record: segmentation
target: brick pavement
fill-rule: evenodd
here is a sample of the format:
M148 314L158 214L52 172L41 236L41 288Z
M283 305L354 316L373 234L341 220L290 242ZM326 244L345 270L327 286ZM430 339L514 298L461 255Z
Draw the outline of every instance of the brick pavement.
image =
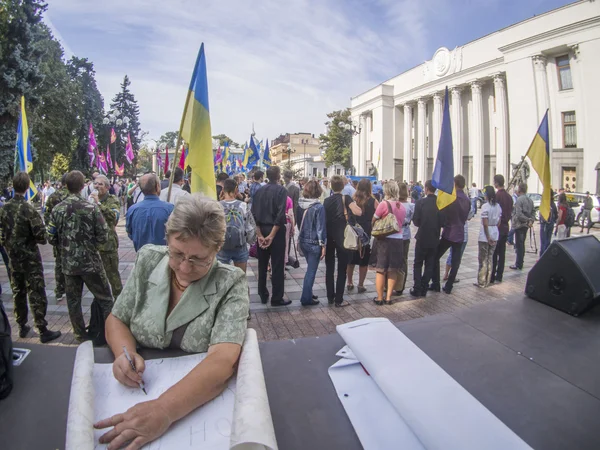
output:
M324 305L307 308L299 304L306 264L302 258L300 268L288 270L285 283L285 298L293 301L290 306L275 308L261 304L257 291L257 260L250 259L247 275L250 292L251 312L252 320L247 323L256 330L260 341L291 339L309 336L321 336L335 332L336 325L365 317L386 317L395 322L442 313L450 313L457 309L492 300L503 299L523 292L528 269L534 264L537 258L530 246L529 237L526 243L525 271L512 271L507 267L514 262L513 247L507 246L507 265L503 283L483 289L473 286L476 279L478 263L478 247L477 240L480 224L479 218L475 217L469 224L469 240L458 275L460 283L456 284L451 295L440 293L431 293L424 299L413 299L407 291L412 285L412 264L414 257L414 238L411 242L409 257L409 279L404 295L395 297L392 306L377 306L371 301L375 296L375 272L370 269L365 282L366 294L351 293L344 296L352 304L345 308L332 308L327 305L325 285L325 262L320 263L314 287L314 294L318 295ZM57 303L53 290L55 286L54 275L54 262L51 246L41 246L49 305L47 317L49 328L62 330L63 336L50 345L76 345L73 335L64 299ZM126 235L123 222L117 228L120 240L120 270L124 284L131 272L136 255L131 242ZM29 338L19 339L12 311L12 297L5 267L0 265L0 282L3 291L2 300L8 310L15 342L40 343L36 332L30 332ZM93 296L85 289L83 302L85 319L89 321L89 309ZM599 239L600 227L592 231ZM356 269L355 286L358 280L358 269ZM575 226L573 236L579 235ZM536 241L539 247L539 234Z

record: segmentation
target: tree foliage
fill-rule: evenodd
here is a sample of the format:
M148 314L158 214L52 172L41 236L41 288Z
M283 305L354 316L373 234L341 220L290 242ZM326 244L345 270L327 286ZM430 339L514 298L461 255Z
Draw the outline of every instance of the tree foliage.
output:
M175 149L176 146L179 133L178 131L170 131L165 133L159 138L157 142L159 146L165 145L166 146L170 149Z
M230 147L238 147L239 145L226 135L224 134L218 134L220 135L212 136L213 139L218 140L219 140L219 145L223 147L227 142Z
M125 154L125 148L127 141L127 136L130 135L133 151L135 156L131 166L126 165L127 171L130 175L134 174L136 165L138 160L137 156L139 151L142 138L142 133L139 120L139 107L136 100L128 87L132 84L126 74L121 85L121 91L115 95L110 105L110 109L107 113L117 115L121 122L120 125L115 124L114 126L117 138L116 145L116 153L114 160L121 164L126 163ZM110 133L110 128L106 130ZM128 122L125 118L129 119Z
M32 111L36 108L40 100L34 88L42 81L40 66L42 49L35 45L35 28L40 22L46 6L41 0L3 0L0 7L0 181L6 182L14 172L14 154L16 133L20 109L20 96L25 96L28 109Z
M340 127L340 123L346 123L350 122L350 109L332 111L331 113L327 114L328 119L325 123L327 127L327 134L320 134L320 147L324 152L325 161L327 166L331 166L335 164L342 164L346 170L351 167L351 146L352 136L351 132Z
M69 171L69 160L64 154L58 153L54 156L50 170L50 174L53 180L59 180L62 176L64 174Z

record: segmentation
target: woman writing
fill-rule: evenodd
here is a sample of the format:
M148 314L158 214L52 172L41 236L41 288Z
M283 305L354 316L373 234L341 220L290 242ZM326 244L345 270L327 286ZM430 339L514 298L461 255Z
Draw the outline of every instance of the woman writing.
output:
M478 281L474 285L480 287L487 287L490 283L490 278L492 263L492 259L499 236L498 225L501 216L502 210L496 199L496 194L493 186L486 186L484 191L486 202L481 209L481 228L478 241L479 247L479 264Z
M398 272L404 268L404 260L403 241L404 235L402 229L406 214L406 210L399 200L399 191L398 184L394 181L388 181L384 187L384 200L379 205L373 217L373 224L376 220L385 218L388 214L392 213L396 218L400 231L381 239L377 243L376 284L377 296L374 300L376 305L391 305L391 298L398 275ZM384 290L387 285L387 295L384 300Z
M327 236L325 213L324 207L319 200L321 193L321 188L317 181L311 180L306 183L303 190L303 194L299 201L299 207L302 211L300 229L298 241L301 249L306 259L308 265L304 279L302 293L300 301L303 306L311 306L319 304L317 297L313 295L313 287L319 263L325 256Z
M115 427L100 438L100 443L110 443L109 449L118 448L131 441L130 448L137 449L161 436L173 423L214 398L224 390L238 360L245 334L249 306L248 289L245 275L239 268L219 263L216 256L224 241L225 221L223 209L218 202L195 195L179 199L166 225L167 246L146 245L139 251L133 271L106 322L106 338L115 358L113 373L116 379L127 387L138 388L145 366L143 358L135 351L138 345L150 348L177 348L190 352L208 352L207 357L186 376L156 399L138 404L127 411L97 422L95 428ZM132 370L122 347L127 348L137 371Z
M371 183L369 179L362 179L358 184L356 192L353 197L356 203L363 213L356 218L357 222L363 229L370 239L372 228L372 219L379 202L373 197ZM347 290L350 291L354 290L353 276L355 265L359 265L359 280L357 289L358 293L364 293L366 290L364 283L368 270L369 259L371 254L371 245L363 246L363 252L354 251L347 269Z
M344 301L343 296L347 272L347 267L350 256L350 252L345 249L343 245L344 241L344 231L348 221L348 209L356 216L360 216L362 212L350 195L343 195L344 183L341 176L337 175L331 177L331 187L334 194L324 200L324 207L326 215L326 223L327 237L325 263L326 261L326 283L328 302L331 306L334 302L336 307L343 307L349 305L348 301ZM337 278L334 284L334 276L336 261L337 254Z

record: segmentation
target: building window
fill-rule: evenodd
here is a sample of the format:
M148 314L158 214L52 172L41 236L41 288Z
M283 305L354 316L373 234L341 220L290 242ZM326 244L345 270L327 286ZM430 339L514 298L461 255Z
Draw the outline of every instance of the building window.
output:
M574 111L568 112L562 112L563 126L563 134L564 148L576 148L577 146L576 120L576 115Z
M326 177L327 177L327 174L328 170L329 169L325 168L323 170L323 176Z
M312 172L313 172L313 176L316 177L317 175L317 168L315 167L313 167Z
M556 58L556 63L558 72L559 88L561 90L565 90L573 88L571 71L569 57L568 55L564 55Z

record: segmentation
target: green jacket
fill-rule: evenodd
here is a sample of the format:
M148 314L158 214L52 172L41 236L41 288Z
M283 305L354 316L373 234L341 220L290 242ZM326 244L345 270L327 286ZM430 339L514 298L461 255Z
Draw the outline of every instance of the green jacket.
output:
M211 344L230 343L243 344L246 330L249 307L248 287L245 273L234 266L222 264L215 260L212 267L203 278L193 283L183 292L180 301L167 317L171 283L171 272L167 247L148 244L139 250L134 268L122 292L113 306L112 314L128 326L137 342L143 347L156 348L165 348L169 346L175 329L189 323L181 343L181 348L188 352L206 352Z
M62 188L57 190L49 196L45 203L44 220L46 224L50 221L51 214L54 208L64 200L66 199L69 194L68 190L66 188Z
M104 218L98 206L87 201L78 194L70 194L67 198L54 208L47 226L50 244L60 247L63 274L68 275L79 275L93 273L98 273L104 270L99 253L99 247L107 242L108 236L108 229Z
M113 195L107 194L104 199L100 199L99 208L106 222L108 229L108 238L106 243L99 245L99 252L113 252L118 250L118 237L115 229L120 217L120 203L117 197Z
M15 197L7 202L0 210L0 245L4 246L9 257L11 270L18 272L27 272L28 268L31 263L41 263L41 259L38 244L47 244L47 236L43 221L37 210L21 195L15 195Z

